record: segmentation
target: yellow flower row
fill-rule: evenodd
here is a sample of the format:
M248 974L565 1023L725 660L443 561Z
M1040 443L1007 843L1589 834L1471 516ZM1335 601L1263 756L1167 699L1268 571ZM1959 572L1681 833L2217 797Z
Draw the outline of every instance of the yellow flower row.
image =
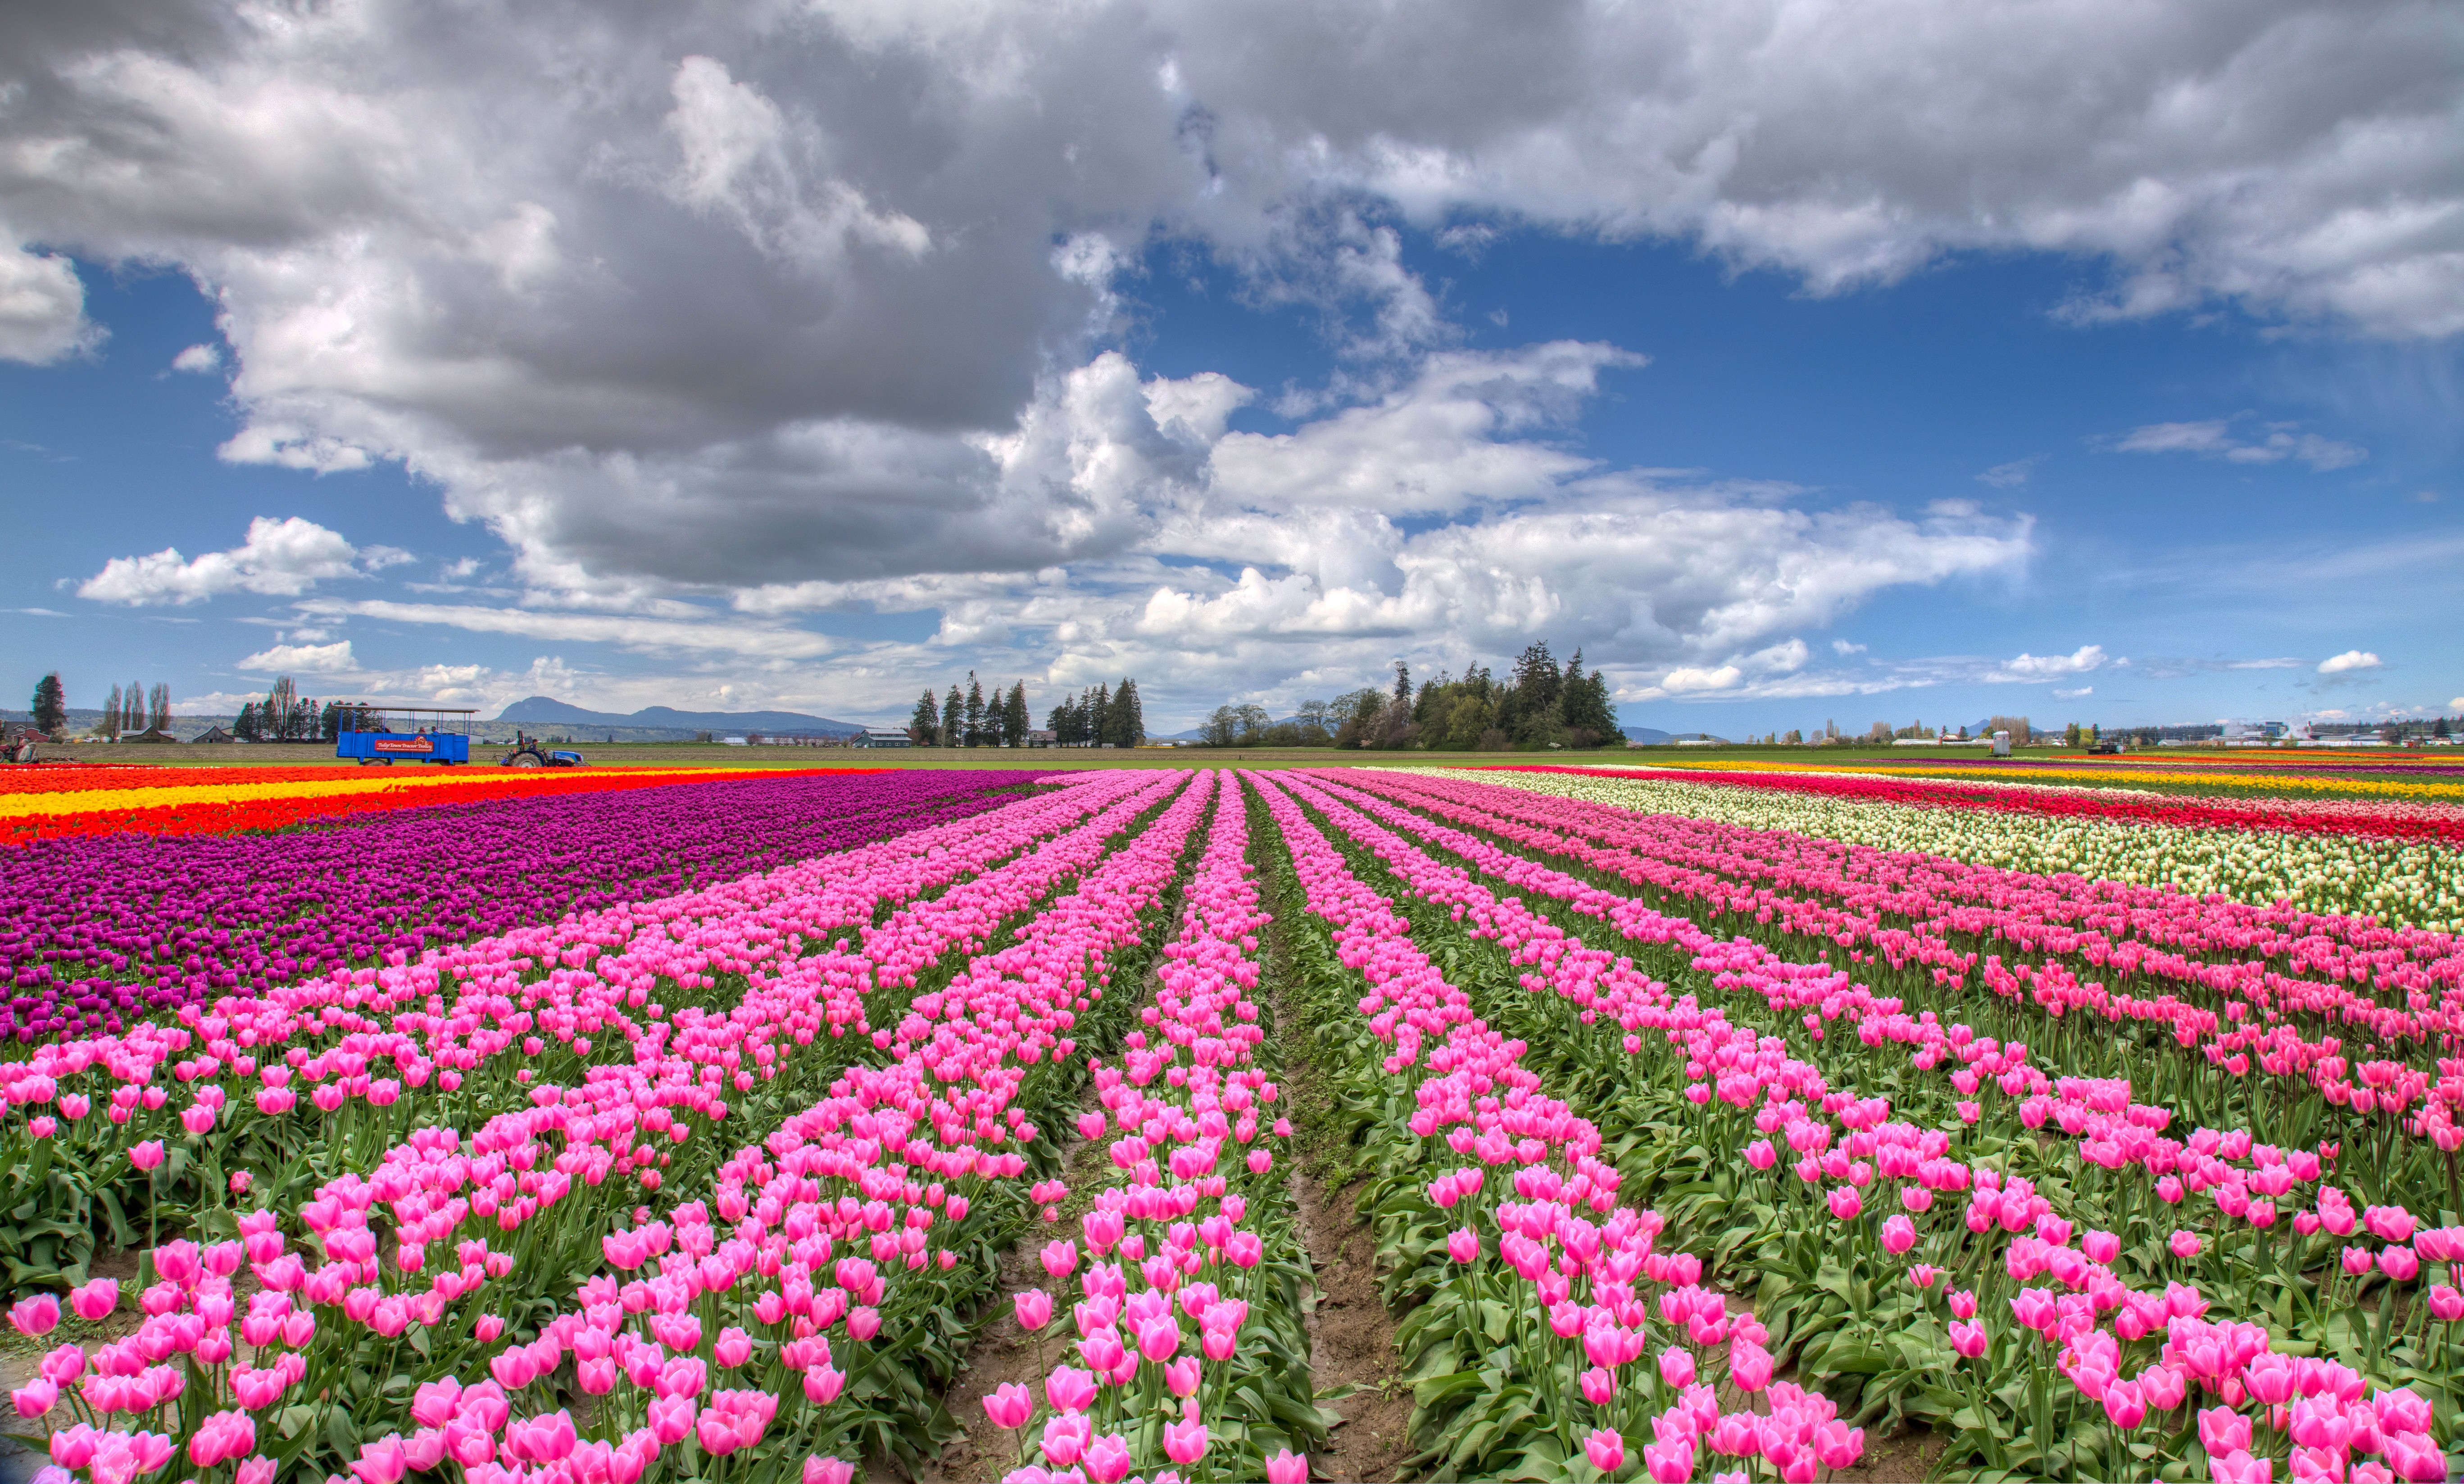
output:
M335 779L242 784L187 785L0 795L0 820L107 811L116 812L201 804L228 805L268 800L345 797L414 789L432 785L468 784L483 780L499 785L515 781L499 770L477 776L458 769L429 771L354 771ZM715 777L710 769L624 769L627 779L687 774ZM574 773L521 776L521 782L547 785L565 779L605 775Z
M2005 771L1988 768L1945 769L1925 764L1840 764L1793 760L1768 762L1705 759L1653 764L1665 767L1726 772L1792 772L1910 778L1969 783L2024 784L2033 782L2110 781L2122 776L2133 783L2173 783L2197 786L2425 800L2464 799L2464 782L2449 777L2432 780L2305 776L2291 776L2271 772L2231 772L2219 767L2186 769L2141 765L2123 775L2102 766L2067 767L2035 765Z

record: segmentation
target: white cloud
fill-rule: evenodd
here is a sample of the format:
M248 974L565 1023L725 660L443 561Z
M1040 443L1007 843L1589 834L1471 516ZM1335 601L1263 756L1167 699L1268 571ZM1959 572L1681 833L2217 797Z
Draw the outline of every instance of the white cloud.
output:
M185 270L214 298L241 422L222 456L325 474L396 460L508 543L504 596L401 620L584 641L572 620L625 619L603 642L743 655L817 643L783 615L822 608L940 607L945 633L1062 678L1139 664L1207 687L1377 668L1402 636L1457 665L1551 624L1635 688L1682 670L1714 674L1895 586L1943 583L2024 562L2030 527L1968 514L1829 507L1817 492L1600 468L1576 445L1571 412L1632 358L1599 345L1473 354L1399 250L1404 223L1474 253L1510 232L1678 242L1837 294L1978 251L2064 254L2098 289L2071 311L2085 318L2226 307L2327 333L2415 339L2464 331L2453 143L2464 120L2454 25L2439 8L2191 8L2091 0L2013 12L1941 0L1891 0L1881 15L1769 0L1526 9L1506 25L1488 6L1153 0L1063 9L815 0L808 7L592 11L480 0L447 16L409 0L324 7L86 9L76 25L1 32L0 244L43 243L0 257L0 356L50 360L93 342L68 254ZM1124 354L1129 282L1184 250L1233 269L1249 299L1318 310L1339 370L1327 386L1265 389L1299 425L1227 431L1252 390L1213 372L1156 379ZM172 552L118 561L88 586L118 601L191 601L209 590L296 593L323 576L231 574ZM2332 465L2361 451L2288 427L2232 431L2208 455Z
M1984 678L1993 681L2036 681L2088 673L2102 667L2108 658L2101 645L2083 645L2069 655L2038 656L2024 653L1995 667Z
M1978 481L1996 488L2014 488L2027 483L2035 468L2044 461L2044 455L2036 454L1991 467L1975 476Z
M2074 699L2088 697L2094 695L2094 688L2090 686L2083 686L2073 689L2055 688L2051 693L2056 698Z
M356 616L401 623L445 626L465 631L535 638L604 642L627 650L649 652L711 652L775 659L815 658L836 648L825 636L799 630L720 622L623 615L557 612L458 605L413 604L385 600L312 599L296 605L301 612L331 617Z
M1831 647L1837 654L1844 657L1867 652L1868 646L1842 639L1834 639Z
M77 589L78 597L135 606L194 603L233 591L291 597L305 592L322 580L358 576L408 558L389 547L356 548L337 532L297 516L279 521L259 516L252 520L244 543L238 547L186 560L175 546L145 556L114 558Z
M2384 662L2375 653L2354 650L2350 650L2325 659L2317 666L2317 673L2321 675L2337 675L2384 668Z
M2116 452L2154 454L2188 453L2242 464L2270 464L2291 459L2305 463L2318 472L2327 472L2358 464L2369 457L2366 449L2293 430L2294 424L2270 424L2259 437L2245 439L2234 434L2231 419L2156 424L2140 427L2110 445Z
M84 319L82 285L69 257L58 254L40 254L14 245L0 227L0 360L44 365L93 347L102 340L102 332Z
M209 343L196 343L184 348L171 361L171 369L182 373L209 374L218 370L222 364L221 347Z
M361 668L353 653L351 640L323 645L278 644L242 658L237 665L240 670L262 672L296 672L316 675L356 674Z

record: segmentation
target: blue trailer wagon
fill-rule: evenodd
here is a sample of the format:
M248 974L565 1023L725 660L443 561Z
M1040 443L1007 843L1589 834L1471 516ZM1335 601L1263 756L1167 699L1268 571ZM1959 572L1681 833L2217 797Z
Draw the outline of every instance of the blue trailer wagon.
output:
M475 709L459 709L381 706L343 703L340 708L341 723L337 736L337 759L354 759L362 765L390 765L398 761L448 764L467 764L471 759L467 719L475 715Z

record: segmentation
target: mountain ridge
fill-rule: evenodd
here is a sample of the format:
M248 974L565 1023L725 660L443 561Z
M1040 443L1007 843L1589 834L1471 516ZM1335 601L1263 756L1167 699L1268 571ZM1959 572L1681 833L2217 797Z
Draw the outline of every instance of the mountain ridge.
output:
M532 696L509 703L492 720L523 723L721 732L804 733L838 736L865 731L865 724L788 711L729 712L689 712L664 706L648 707L629 714L615 714L586 709L544 696Z

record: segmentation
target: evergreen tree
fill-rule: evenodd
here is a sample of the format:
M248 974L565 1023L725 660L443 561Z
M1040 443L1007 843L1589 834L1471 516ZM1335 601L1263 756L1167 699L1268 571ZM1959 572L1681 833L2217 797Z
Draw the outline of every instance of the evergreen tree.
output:
M1014 748L1024 748L1031 723L1022 680L1015 682L1001 707L1001 729L1005 745Z
M964 745L972 748L986 745L990 740L986 722L985 705L981 686L974 672L970 670L965 705L965 729Z
M1111 709L1111 691L1108 684L1099 682L1098 686L1083 698L1082 702L1086 712L1086 725L1089 742L1100 746L1112 742L1109 729Z
M1396 700L1408 702L1412 695L1412 690L1407 663L1398 658L1394 664L1396 675L1393 696Z
M99 731L104 738L116 740L121 730L121 691L116 682L109 691L99 725Z
M341 727L343 712L339 702L329 701L324 704L319 719L319 734L321 741L329 742L337 741Z
M954 682L948 692L943 705L940 731L940 746L955 747L963 745L964 702L958 687Z
M1111 697L1107 711L1107 741L1119 747L1133 748L1142 745L1146 737L1143 726L1142 710L1134 680L1126 676Z
M259 740L258 704L252 700L243 704L234 721L232 731L235 738L241 741L252 742Z
M64 686L55 671L46 675L39 680L33 694L31 709L33 723L36 730L47 735L57 733L65 723Z
M911 740L915 745L927 747L935 745L938 733L939 710L934 694L929 687L923 693L916 705L908 729Z
M1603 675L1595 669L1586 676L1581 673L1581 652L1578 648L1569 664L1560 698L1560 713L1572 745L1595 745L1616 739L1619 734L1612 698Z

